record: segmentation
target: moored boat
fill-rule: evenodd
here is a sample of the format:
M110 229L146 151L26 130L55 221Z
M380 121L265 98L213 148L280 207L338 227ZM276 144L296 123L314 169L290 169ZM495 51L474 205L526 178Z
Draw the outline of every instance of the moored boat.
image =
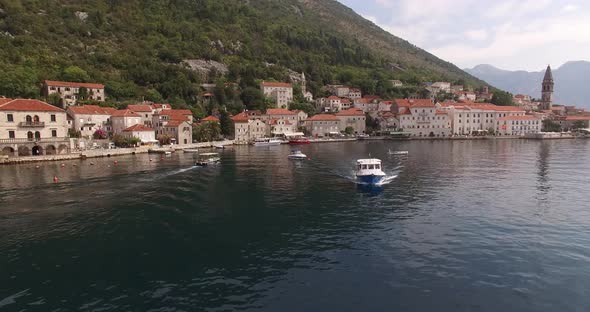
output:
M300 138L298 138L290 139L289 142L290 145L299 145L310 144L310 140L308 138L302 137Z
M271 146L276 146L281 144L282 142L281 140L274 138L257 138L253 144L253 145L258 147Z
M357 179L360 183L374 185L381 183L385 179L386 175L382 170L382 163L380 159L371 158L371 159L357 159L356 176Z
M390 155L408 155L409 152L407 151L395 151L389 150L388 153Z

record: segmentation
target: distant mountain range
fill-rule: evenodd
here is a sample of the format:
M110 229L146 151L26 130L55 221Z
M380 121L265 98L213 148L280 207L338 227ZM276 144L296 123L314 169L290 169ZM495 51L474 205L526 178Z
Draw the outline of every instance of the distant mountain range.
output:
M584 61L570 61L558 68L552 68L555 85L554 101L556 104L573 105L590 108L590 90L587 81L590 76L590 62ZM474 76L487 82L493 86L510 92L514 94L525 94L537 98L541 98L541 84L545 69L537 72L517 71L511 71L499 69L491 65L483 64L478 65L471 69L463 69L467 72Z

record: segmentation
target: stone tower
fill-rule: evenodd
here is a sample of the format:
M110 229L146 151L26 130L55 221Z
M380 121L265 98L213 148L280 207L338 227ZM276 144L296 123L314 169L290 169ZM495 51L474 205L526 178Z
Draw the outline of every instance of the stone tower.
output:
M554 88L554 82L550 66L548 64L544 77L542 84L542 96L540 108L542 110L551 110L552 106L552 100Z

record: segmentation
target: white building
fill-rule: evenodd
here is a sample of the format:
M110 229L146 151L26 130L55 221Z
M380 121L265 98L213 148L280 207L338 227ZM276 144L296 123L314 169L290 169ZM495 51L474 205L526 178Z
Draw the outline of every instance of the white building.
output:
M152 144L157 142L155 135L155 130L142 124L137 124L123 130L121 134L125 137L130 138L134 137L139 139L142 144Z
M350 88L349 93L347 97L351 100L359 99L362 98L362 93L360 89L356 88Z
M397 88L398 87L402 87L403 85L402 81L398 80L390 80L392 86Z
M509 116L498 118L496 125L496 134L502 135L523 136L527 134L537 133L541 131L542 127L542 120L531 115L521 115L519 116Z
M427 89L433 94L437 94L441 92L451 93L451 83L447 82L436 82L427 87Z
M66 112L61 109L42 101L27 99L14 99L0 98L0 153L9 156L28 156L62 154L70 152L70 145L68 135L68 125Z
M447 137L451 135L452 131L450 119L445 111L440 110L440 104L435 104L429 100L416 100L410 107L398 116L401 129L414 137Z
M464 103L457 103L453 104L449 103L442 106L442 109L448 113L452 126L452 133L456 135L469 135L486 132L496 131L497 127L497 123L500 118L514 116L524 116L526 112L522 109L514 106L500 106L488 103L477 103L468 102Z
M43 95L47 97L52 94L57 94L60 96L62 103L62 107L66 108L71 105L75 105L79 99L81 91L85 90L87 99L98 101L105 101L105 96L104 85L96 83L85 83L44 80L42 90Z
M111 119L113 134L121 134L123 130L138 124L142 124L142 119L140 115L128 109L122 110L117 110L112 113Z
M264 95L273 100L274 103L280 108L288 108L289 104L293 101L293 89L292 85L288 83L272 82L261 82L261 89Z
M81 137L92 137L95 132L100 129L104 130L107 134L113 132L111 121L111 116L117 109L110 107L102 107L94 105L85 105L83 106L72 106L68 107L67 112L72 121L72 129L80 132Z

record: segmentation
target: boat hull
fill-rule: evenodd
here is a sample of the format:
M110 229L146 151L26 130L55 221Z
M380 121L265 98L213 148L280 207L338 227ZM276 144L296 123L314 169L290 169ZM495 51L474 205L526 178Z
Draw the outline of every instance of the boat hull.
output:
M310 144L310 141L308 140L290 140L289 143L291 145L301 145Z
M361 183L365 184L369 184L373 185L381 183L384 180L385 176L386 175L378 175L373 174L369 175L357 175L357 180Z

